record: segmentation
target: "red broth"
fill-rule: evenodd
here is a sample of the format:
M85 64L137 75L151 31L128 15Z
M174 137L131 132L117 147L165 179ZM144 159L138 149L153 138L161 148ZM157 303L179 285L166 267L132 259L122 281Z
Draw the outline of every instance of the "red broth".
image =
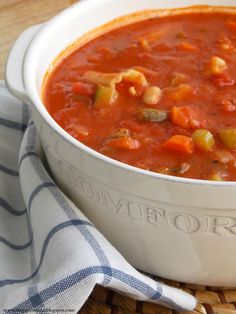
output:
M106 33L84 45L63 60L50 74L45 86L43 98L47 109L58 124L75 138L89 147L107 156L133 166L159 173L189 178L212 180L236 181L236 20L236 16L223 13L193 13L150 19L119 28Z

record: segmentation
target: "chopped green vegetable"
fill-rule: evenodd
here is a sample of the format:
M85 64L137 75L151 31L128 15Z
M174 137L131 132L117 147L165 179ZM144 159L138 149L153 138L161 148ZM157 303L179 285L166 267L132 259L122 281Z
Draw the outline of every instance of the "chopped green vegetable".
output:
M222 142L227 148L232 149L236 149L236 128L227 128L220 130L219 135L219 136Z
M106 107L111 105L117 100L118 96L118 94L114 87L108 87L100 85L99 85L97 89L95 97L94 106L96 108L101 108Z
M213 148L215 144L214 136L213 135L210 131L203 129L198 129L192 134L192 138L194 143L196 147L204 151L211 151Z
M161 122L166 120L168 116L166 111L155 109L149 108L145 108L140 110L139 115L140 120L142 120L154 122Z

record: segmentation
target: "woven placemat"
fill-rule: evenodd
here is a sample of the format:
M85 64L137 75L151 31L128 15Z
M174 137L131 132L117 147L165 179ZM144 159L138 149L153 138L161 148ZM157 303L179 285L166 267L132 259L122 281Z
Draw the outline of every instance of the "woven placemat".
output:
M85 304L79 312L81 314L154 314L181 314L182 312L178 312L153 304L145 302L136 301L118 293L99 286L96 286L94 290ZM186 314L236 314L236 289L217 288L204 286L185 284L165 280L166 283L174 287L180 288L196 297L198 301L198 304L195 310L190 312L184 312Z

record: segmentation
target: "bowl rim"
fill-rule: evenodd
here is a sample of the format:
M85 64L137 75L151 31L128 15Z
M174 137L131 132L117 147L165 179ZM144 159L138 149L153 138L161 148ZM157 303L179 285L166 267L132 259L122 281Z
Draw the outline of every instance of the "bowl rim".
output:
M49 29L53 29L56 25L64 20L73 14L78 14L78 11L74 8L87 9L92 8L95 3L97 4L97 0L83 0L67 8L48 21L40 30L33 39L28 48L24 59L24 63L22 71L24 85L25 87L26 93L31 103L40 115L46 124L60 137L75 148L81 150L88 155L103 162L127 171L133 172L159 180L175 183L200 186L223 187L236 187L236 181L214 181L198 179L185 178L157 173L147 170L135 167L111 158L104 155L92 149L75 139L60 126L52 117L47 110L36 88L35 79L32 75L31 70L34 66L34 54L43 43L44 37L46 36ZM103 0L103 3L109 1L111 0ZM58 57L57 55L54 60Z

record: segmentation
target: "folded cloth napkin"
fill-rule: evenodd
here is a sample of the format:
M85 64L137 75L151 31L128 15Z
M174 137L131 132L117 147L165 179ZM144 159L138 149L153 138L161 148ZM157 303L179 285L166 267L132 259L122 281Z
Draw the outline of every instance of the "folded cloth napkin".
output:
M8 93L2 81L0 87L0 262L0 313L7 313L76 313L81 308L96 284L102 285L138 300L143 300L161 304L176 309L177 311L192 310L196 304L195 298L184 292L155 281L134 269L101 234L96 228L81 212L60 190L50 177L42 161L40 143L34 124L30 122L27 106L22 104Z

